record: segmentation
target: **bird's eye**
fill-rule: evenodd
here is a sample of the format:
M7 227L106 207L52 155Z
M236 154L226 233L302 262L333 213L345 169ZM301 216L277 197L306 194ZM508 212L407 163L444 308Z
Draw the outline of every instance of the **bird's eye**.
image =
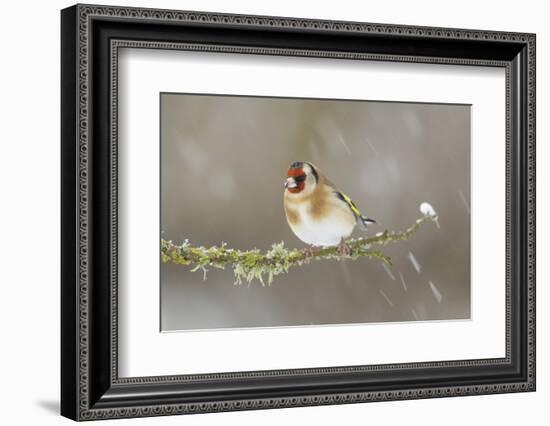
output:
M294 179L296 182L297 183L301 183L305 181L306 179L306 174L304 174L294 177Z

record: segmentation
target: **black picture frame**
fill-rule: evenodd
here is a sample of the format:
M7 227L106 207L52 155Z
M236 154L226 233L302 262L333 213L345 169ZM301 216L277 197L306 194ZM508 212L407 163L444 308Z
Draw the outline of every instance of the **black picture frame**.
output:
M61 414L75 420L83 420L286 407L528 391L535 391L535 34L284 18L88 5L76 5L61 11L61 97L62 101L61 134L62 247L61 314ZM273 55L293 55L350 59L494 66L506 68L506 192L507 200L506 223L506 358L368 366L329 366L319 369L287 370L202 375L119 378L117 367L117 171L116 128L117 48L126 46L163 49L187 48Z

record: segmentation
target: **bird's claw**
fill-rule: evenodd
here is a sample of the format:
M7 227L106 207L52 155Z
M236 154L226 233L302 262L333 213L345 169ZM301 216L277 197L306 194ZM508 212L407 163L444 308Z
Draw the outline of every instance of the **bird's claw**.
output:
M316 252L315 247L313 246L309 246L309 247L305 249L307 259L311 259L315 256Z
M351 247L347 244L345 240L342 238L339 244L338 249L341 256L350 256L352 251Z

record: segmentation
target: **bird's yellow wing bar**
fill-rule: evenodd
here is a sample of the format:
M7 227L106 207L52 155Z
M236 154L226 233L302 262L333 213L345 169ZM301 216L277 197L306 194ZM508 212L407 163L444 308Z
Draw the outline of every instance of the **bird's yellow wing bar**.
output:
M344 193L342 192L337 192L337 196L349 206L352 211L355 215L355 216L360 217L362 216L362 213L351 199L351 198Z

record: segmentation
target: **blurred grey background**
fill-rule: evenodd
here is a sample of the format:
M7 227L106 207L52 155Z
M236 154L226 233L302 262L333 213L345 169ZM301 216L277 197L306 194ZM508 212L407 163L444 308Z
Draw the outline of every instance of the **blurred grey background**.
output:
M393 267L387 269L380 261L363 258L356 261L316 261L276 277L272 285L264 287L258 282L236 287L231 267L224 270L210 269L204 282L202 272L190 272L187 266L161 264L161 331L175 330L458 319L470 318L470 106L464 105L326 100L173 94L163 93L161 97L161 236L178 244L188 238L192 245L217 246L223 241L235 249L268 249L272 243L283 241L287 247L306 247L287 226L283 206L283 186L288 166L295 160L313 161L342 191L347 193L367 216L376 219L379 224L369 227L368 236L383 230L404 230L420 217L419 204L428 201L439 214L440 229L430 223L423 226L409 241L393 243L381 249L393 258ZM357 228L353 236L366 235Z

